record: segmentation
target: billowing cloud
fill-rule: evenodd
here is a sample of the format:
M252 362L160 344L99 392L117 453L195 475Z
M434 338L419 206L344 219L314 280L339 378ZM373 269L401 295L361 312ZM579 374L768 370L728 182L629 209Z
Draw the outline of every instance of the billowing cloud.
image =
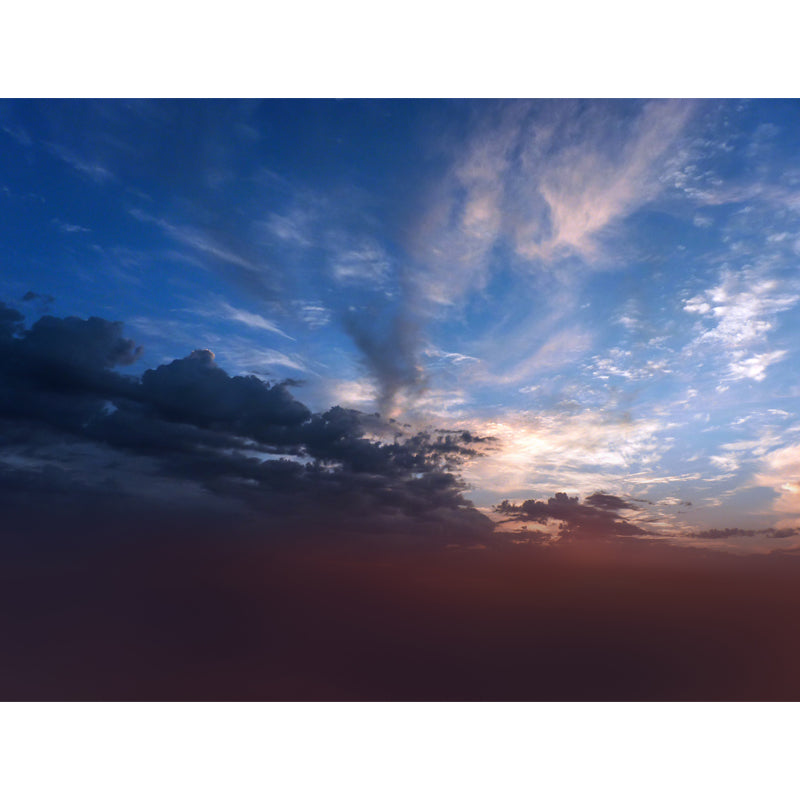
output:
M291 518L307 527L349 528L354 531L415 529L466 533L490 530L492 524L464 499L458 469L465 459L478 457L481 441L464 432L410 433L377 417L337 407L316 414L292 397L287 384L265 382L254 376L231 376L216 365L213 353L202 349L143 373L140 378L123 375L115 367L132 365L141 349L122 335L122 324L99 319L44 317L25 330L20 313L4 306L0 310L3 387L0 398L3 428L16 424L13 448L2 453L7 483L15 475L35 476L46 465L50 448L65 437L74 443L76 455L85 444L91 458L101 458L105 447L120 454L114 476L124 479L132 459L145 459L153 472L171 480L194 482L206 492L283 519Z

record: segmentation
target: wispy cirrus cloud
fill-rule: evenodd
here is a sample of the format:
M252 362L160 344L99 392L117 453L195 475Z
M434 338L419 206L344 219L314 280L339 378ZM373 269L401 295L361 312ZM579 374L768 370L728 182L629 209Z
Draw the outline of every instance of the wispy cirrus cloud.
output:
M24 147L28 148L33 145L33 140L25 128L20 125L5 123L0 126L0 130L12 137L16 142Z
M175 241L187 246L203 255L210 256L218 260L249 271L259 273L263 271L263 266L221 245L206 233L193 226L185 225L176 225L164 218L151 215L138 209L131 209L129 214L139 221L155 225Z
M61 232L69 234L74 233L87 233L91 232L91 229L87 227L72 223L65 222L56 218L57 219L53 219L53 223Z
M219 312L224 318L238 322L248 327L273 333L290 340L294 341L294 338L282 330L273 322L259 314L235 307L222 300L219 305Z
M446 305L487 284L495 247L504 241L523 264L540 265L573 255L590 262L603 252L596 236L658 195L662 189L658 175L681 136L694 108L691 103L655 102L645 104L633 114L621 104L601 103L586 107L579 103L538 106L536 111L519 105L500 107L494 122L477 127L460 157L431 196L410 244L421 269L415 277L433 302Z
M579 326L572 326L551 335L530 355L518 360L490 378L492 382L503 384L516 384L524 382L541 373L563 368L575 362L591 348L594 336L591 332Z
M79 155L69 148L57 143L49 143L45 146L49 152L74 169L86 177L97 183L104 183L108 181L116 180L115 174L103 164L83 157Z
M331 267L334 278L340 283L349 284L365 284L376 288L381 286L388 280L392 273L392 263L383 248L374 241L365 240L357 243L352 247L341 247L334 250L331 259Z

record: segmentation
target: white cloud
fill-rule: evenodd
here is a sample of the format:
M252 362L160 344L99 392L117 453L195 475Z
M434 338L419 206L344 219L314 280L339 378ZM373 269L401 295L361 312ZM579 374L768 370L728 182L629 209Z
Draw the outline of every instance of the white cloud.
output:
M763 269L748 267L737 273L725 268L717 284L685 301L683 307L686 312L697 315L702 319L699 331L688 349L689 353L705 347L717 348L725 357L728 366L723 377L729 381L748 379L759 382L765 379L767 367L787 357L788 351L779 349L768 351L754 352L754 348L767 342L769 335L775 328L777 315L793 308L800 300L800 296L795 289L765 275ZM721 384L717 391L723 391L725 386Z
M344 248L334 252L331 262L331 268L335 279L341 283L363 283L371 286L384 284L391 274L392 264L387 254L377 243L370 241L363 241L350 248Z
M91 229L80 225L64 222L58 219L54 219L53 222L63 233L86 233L91 232Z
M771 488L777 495L773 503L773 511L780 516L779 527L800 526L800 442L770 451L761 459L761 467L755 477L755 484Z
M666 359L648 359L637 362L631 351L625 351L620 348L612 348L606 356L594 356L591 361L590 371L595 378L606 381L612 376L624 378L631 381L650 379L659 374L668 374L672 372Z
M454 364L476 363L480 361L478 358L457 352L447 352L433 346L429 346L423 350L423 354L428 357Z
M241 323L252 328L269 331L290 340L294 341L294 338L285 333L274 323L260 315L241 309L236 308L224 301L220 305L221 314L228 319Z
M710 456L710 460L713 465L726 472L735 472L739 467L739 461L732 455L727 454L723 455Z
M266 348L253 348L248 351L244 357L244 363L246 363L248 371L252 371L257 372L259 368L267 366L281 366L298 371L305 372L310 371L300 359L272 349Z
M717 342L729 348L743 348L762 341L774 326L773 316L793 307L800 299L800 295L789 292L782 292L777 281L759 277L751 270L744 270L741 274L724 270L719 283L702 293L691 298L684 303L684 310L705 317L712 326L701 332L699 342Z
M260 223L273 237L296 246L305 247L311 246L311 237L309 233L309 214L295 209L286 215L270 214L265 223Z
M326 394L330 405L339 405L345 408L352 408L363 411L372 411L377 401L379 391L376 383L371 378L361 378L363 379L329 381L325 383Z
M331 313L320 301L296 301L293 305L297 309L297 313L300 319L313 330L323 327L329 323L331 318Z
M291 341L295 341L294 337L289 335L279 328L277 324L259 314L235 307L226 301L218 298L215 300L203 305L190 308L185 310L197 315L218 320L228 320L240 323L252 329L268 331Z
M745 378L751 379L758 382L763 381L766 376L766 371L767 367L784 359L788 352L784 350L776 350L755 355L729 365L729 373L732 380L739 380Z

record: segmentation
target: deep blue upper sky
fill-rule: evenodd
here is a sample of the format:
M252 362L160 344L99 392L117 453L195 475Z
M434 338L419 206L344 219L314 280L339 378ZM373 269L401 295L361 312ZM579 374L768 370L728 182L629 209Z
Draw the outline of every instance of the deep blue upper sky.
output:
M564 491L584 497L597 491L650 501L629 519L678 536L703 527L767 528L800 525L800 456L798 314L800 299L800 103L777 101L556 101L534 102L398 101L6 101L0 110L0 298L34 322L43 314L116 319L144 350L131 375L208 347L228 374L303 381L291 391L314 412L336 405L389 416L415 428L463 429L496 437L495 449L462 469L477 507Z

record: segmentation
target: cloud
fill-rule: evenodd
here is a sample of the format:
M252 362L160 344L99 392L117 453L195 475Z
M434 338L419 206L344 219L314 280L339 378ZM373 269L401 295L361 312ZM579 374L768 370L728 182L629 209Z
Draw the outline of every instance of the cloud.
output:
M310 219L308 212L298 209L293 209L290 214L282 215L271 213L263 224L264 229L270 234L280 240L295 246L306 248L312 246L312 240L309 229Z
M16 142L24 147L32 147L33 141L31 137L23 127L7 123L0 126L0 129L13 138Z
M376 242L364 241L352 248L343 248L338 250L332 258L331 269L336 280L341 283L362 283L372 287L380 287L385 283L392 273L392 264L387 254Z
M331 311L320 301L301 301L303 300L292 303L299 317L310 329L314 330L325 326L331 321Z
M580 327L574 326L553 334L529 356L504 369L498 377L493 377L491 381L506 384L514 384L524 382L541 373L563 368L567 365L574 362L591 347L594 335Z
M746 378L758 382L763 381L766 376L766 371L767 367L782 360L788 355L788 351L784 350L776 350L770 352L760 353L733 363L729 364L729 374L732 380L738 380Z
M378 403L381 413L391 415L397 414L399 410L395 404L400 391L411 397L419 394L426 385L425 374L419 362L419 350L421 346L419 319L411 316L404 308L377 319L352 312L344 317L345 329L361 352L364 365L375 378L379 386Z
M416 220L403 242L409 258L404 274L407 291L401 301L423 326L479 293L488 292L492 280L513 270L515 282L526 272L547 304L533 303L519 331L520 346L509 345L509 337L492 334L484 341L469 344L486 365L486 383L529 383L534 376L575 361L591 346L593 335L583 326L562 324L576 298L576 284L593 268L610 265L608 239L618 231L617 224L659 195L664 188L659 178L679 144L692 114L692 103L655 102L638 105L604 102L589 104L575 103L495 104L477 119L465 140L442 143L442 152L458 153L423 196ZM411 387L421 386L416 371L405 371ZM407 361L417 363L416 350L409 347Z
M670 362L665 358L654 359L649 357L644 363L631 364L634 354L630 351L615 347L610 350L607 356L593 356L591 360L591 372L594 378L606 381L611 377L620 377L630 381L649 380L658 375L670 374L672 371Z
M771 450L760 459L760 466L754 478L756 485L768 487L774 492L776 496L772 506L774 513L780 516L780 525L800 526L800 444L793 443L788 445Z
M79 465L108 451L118 453L116 469L100 471L114 481L107 490L116 496L162 476L165 498L175 482L195 484L211 496L266 516L269 521L293 519L298 526L367 532L391 529L472 535L489 530L492 526L463 496L464 485L457 472L465 460L479 457L483 441L464 432L409 432L375 416L337 407L315 414L292 396L287 383L266 382L254 376L231 376L218 366L210 350L196 350L188 356L146 371L138 378L122 374L115 368L132 365L142 350L122 335L122 324L101 319L41 317L30 329L24 329L22 314L0 305L0 423L6 447L0 449L7 480L21 478L44 493L48 482L30 483L46 464L62 477L74 476L71 483L53 479L52 486L71 485L70 493L104 490L88 477L98 472ZM64 455L52 459L60 442L71 442L76 465L66 472Z
M235 307L224 301L220 301L215 308L197 308L192 311L203 316L213 317L231 320L257 330L263 330L274 333L291 341L295 341L293 337L281 330L278 325L259 314Z
M45 304L53 303L55 299L51 294L39 294L29 289L21 298L23 302L39 301Z
M687 534L688 538L708 540L714 540L734 538L740 537L745 538L752 538L756 537L777 539L786 538L790 538L800 534L800 529L785 528L779 529L774 528L756 529L728 528L722 529L713 528Z
M206 233L191 226L185 225L176 225L165 219L156 217L136 209L131 209L130 213L135 218L143 222L154 224L177 242L188 246L198 252L234 266L239 267L251 272L260 272L263 268L251 260L221 245Z
M631 503L616 496L596 492L588 497L582 504L577 497L569 497L565 492L558 492L546 501L526 500L518 505L505 500L496 507L494 511L519 522L546 523L550 520L558 520L561 524L559 531L561 538L569 540L582 539L613 539L617 537L652 536L653 534L627 521L619 512L637 508Z
M644 105L638 115L631 119L615 114L612 106L600 104L569 119L561 119L542 137L530 137L522 162L532 171L540 172L539 190L549 209L547 229L524 227L515 230L517 250L526 257L551 256L560 251L576 251L590 258L597 254L598 245L595 236L610 224L656 196L661 189L658 179L663 160L680 137L691 113L691 104L678 102L652 102Z
M53 224L57 226L62 232L70 234L71 233L87 233L91 232L91 229L80 225L64 222L58 219L54 219Z
M59 144L49 143L46 148L54 155L62 161L80 173L89 178L96 183L100 184L117 179L114 173L103 165L97 162L83 158L70 149Z
M233 338L230 342L230 347L226 347L226 358L240 370L258 374L271 372L270 367L281 367L300 372L316 374L298 354L288 354L274 349L255 346L249 341Z
M717 343L729 349L742 349L764 341L767 335L774 327L774 319L777 314L789 310L800 301L800 295L782 290L781 285L774 279L760 278L751 270L735 273L729 270L723 270L719 284L684 302L684 310L699 315L709 322L711 326L701 331L698 343Z
M665 426L660 420L646 418L634 419L626 415L607 413L594 409L577 411L554 410L546 414L507 414L493 421L462 419L461 424L481 435L493 436L496 440L496 448L484 458L466 465L464 475L468 481L487 490L505 495L517 495L530 489L533 475L539 490L556 492L566 488L588 494L599 484L608 486L608 480L614 480L614 490L623 490L626 485L656 484L670 480L686 480L696 476L671 476L652 471L660 456L670 445L658 436Z
M7 340L22 329L24 321L24 316L16 310L0 302L0 342ZM23 299L28 300L38 297L35 293L28 292Z
M643 104L635 113L623 103L603 102L588 105L579 103L499 105L491 116L492 122L481 121L461 150L463 154L433 192L412 241L412 250L420 266L416 279L425 297L444 306L458 300L467 292L482 289L488 280L494 249L501 241L510 246L518 259L532 267L575 255L589 262L602 255L598 235L661 193L660 172L682 135L692 111L691 103L653 102Z
M763 381L769 366L783 360L789 353L784 349L761 350L776 327L778 315L795 307L800 300L800 295L784 282L765 275L763 269L747 267L738 272L724 269L717 284L685 301L683 307L686 312L698 315L702 320L698 333L687 349L687 354L693 354L709 348L718 352L727 362L723 378L729 382L744 380Z

